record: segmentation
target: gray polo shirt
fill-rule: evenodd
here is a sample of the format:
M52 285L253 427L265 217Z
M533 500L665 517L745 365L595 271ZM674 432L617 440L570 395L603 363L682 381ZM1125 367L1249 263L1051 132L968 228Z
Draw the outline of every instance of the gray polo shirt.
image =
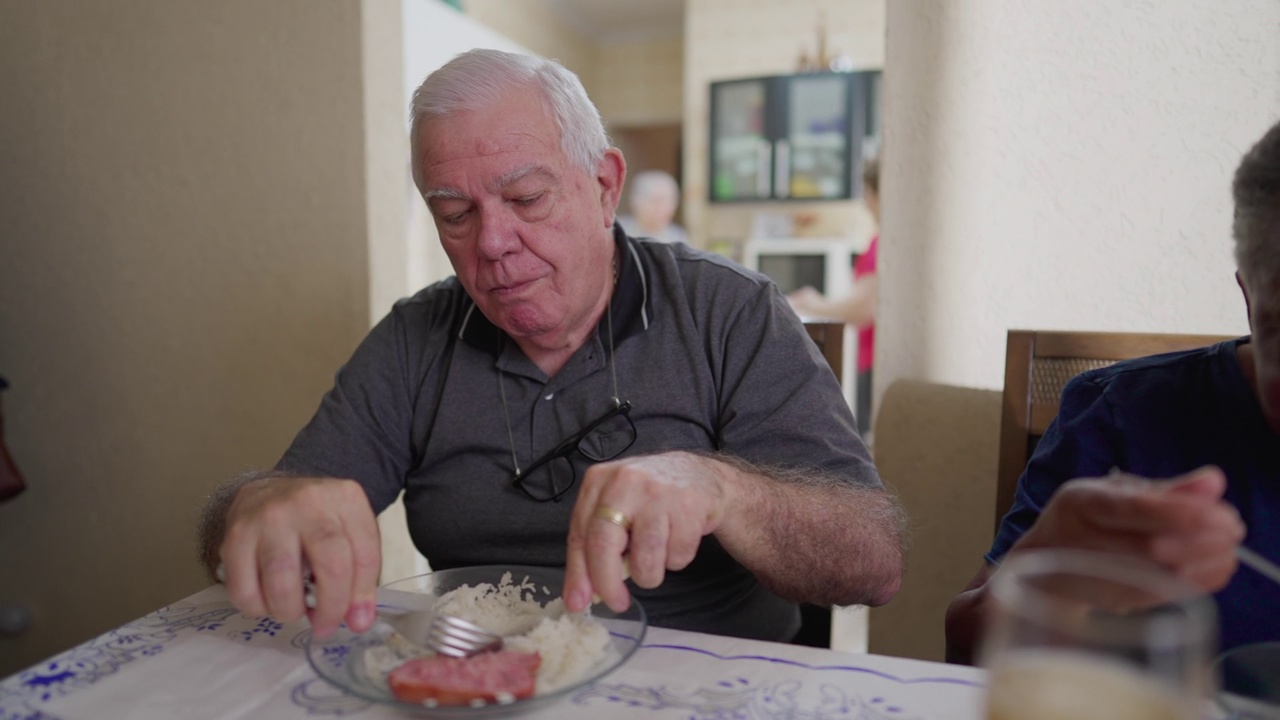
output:
M554 377L548 377L478 310L456 278L448 278L399 303L365 338L277 467L294 472L356 479L379 513L403 491L410 532L415 544L436 569L479 564L564 565L566 534L579 483L558 502L536 502L513 485L512 446L523 468L611 408L614 391L609 364L609 329L606 320ZM741 268L722 257L683 245L631 239L615 226L620 275L610 307L619 396L632 403L637 439L622 457L676 450L721 451L771 466L814 468L858 484L879 487L880 481L833 374L780 293L767 277ZM652 591L631 587L655 625L772 640L788 640L800 626L797 605L769 593L709 535L692 564ZM592 462L576 452L570 458L579 477ZM511 436L504 415L502 392L506 398Z

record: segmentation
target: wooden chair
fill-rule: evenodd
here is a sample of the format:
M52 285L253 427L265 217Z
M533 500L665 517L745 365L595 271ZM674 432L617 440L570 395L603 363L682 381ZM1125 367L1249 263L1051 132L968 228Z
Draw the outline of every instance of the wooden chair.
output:
M1121 360L1206 346L1228 339L1228 336L1105 332L1065 332L1010 330L1007 336L1005 375L1003 394L995 521L997 531L1004 515L1012 506L1017 483L1037 443L1058 411L1061 393L1068 381L1084 371L1107 366Z
M792 641L793 644L824 648L831 648L832 608L805 604L801 604L800 608L802 625L797 635ZM823 321L805 321L804 327L834 372L837 379L841 380L843 357L843 335L845 328L844 323Z
M884 482L898 497L910 520L911 540L900 590L889 604L869 610L868 646L869 652L941 662L946 658L943 628L946 609L956 593L968 583L975 566L992 544L989 515L993 507L998 463L1002 397L998 390L969 388L899 377L884 391L875 420L875 463Z
M842 374L845 325L841 322L827 321L805 321L804 326L810 337L815 343L839 380L843 383Z

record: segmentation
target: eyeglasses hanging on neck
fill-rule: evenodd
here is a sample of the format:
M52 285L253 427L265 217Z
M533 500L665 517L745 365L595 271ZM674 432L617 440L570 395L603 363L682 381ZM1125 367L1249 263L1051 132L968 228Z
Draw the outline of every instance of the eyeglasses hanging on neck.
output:
M498 372L499 387L514 468L513 485L538 502L559 501L576 484L577 474L570 457L576 451L591 461L602 462L618 457L635 442L637 435L636 429L629 415L632 408L632 404L619 398L612 325L611 292L605 311L609 348L608 362L613 385L612 408L570 437L560 442L550 451L522 470L516 453L505 393L504 375L500 368ZM616 254L613 263L613 280L616 285L618 268Z
M562 441L553 449L522 470L517 463L512 484L537 502L558 501L575 485L577 474L570 457L576 451L591 461L602 462L618 457L632 445L636 438L636 429L629 416L632 407L630 402L613 398L615 406L574 435Z

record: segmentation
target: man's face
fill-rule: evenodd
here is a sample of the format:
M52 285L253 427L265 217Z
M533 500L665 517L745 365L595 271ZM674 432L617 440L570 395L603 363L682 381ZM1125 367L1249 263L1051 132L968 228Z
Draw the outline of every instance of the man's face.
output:
M1244 291L1248 307L1259 400L1265 415L1275 432L1280 436L1280 274L1270 277L1264 272L1253 270L1247 273L1241 273L1241 286Z
M594 176L573 163L562 151L559 130L534 90L511 90L490 109L461 112L425 123L420 128L422 187L445 250L460 282L486 317L516 339L550 348L589 322L609 293L613 247L611 229L625 168L620 153L609 149Z

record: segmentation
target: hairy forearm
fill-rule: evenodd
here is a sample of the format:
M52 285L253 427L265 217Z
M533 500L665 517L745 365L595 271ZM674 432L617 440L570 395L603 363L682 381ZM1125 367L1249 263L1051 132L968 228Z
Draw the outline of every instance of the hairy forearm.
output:
M201 512L197 530L197 552L202 566L211 579L216 579L215 573L220 561L220 549L225 536L228 513L239 490L251 482L266 478L285 475L274 471L251 471L225 481L210 493Z
M906 540L905 515L894 497L885 490L851 485L846 481L817 474L754 467L740 461L722 458L733 477L737 506L715 533L722 545L772 592L789 599L821 605L883 604L893 597L900 584Z

